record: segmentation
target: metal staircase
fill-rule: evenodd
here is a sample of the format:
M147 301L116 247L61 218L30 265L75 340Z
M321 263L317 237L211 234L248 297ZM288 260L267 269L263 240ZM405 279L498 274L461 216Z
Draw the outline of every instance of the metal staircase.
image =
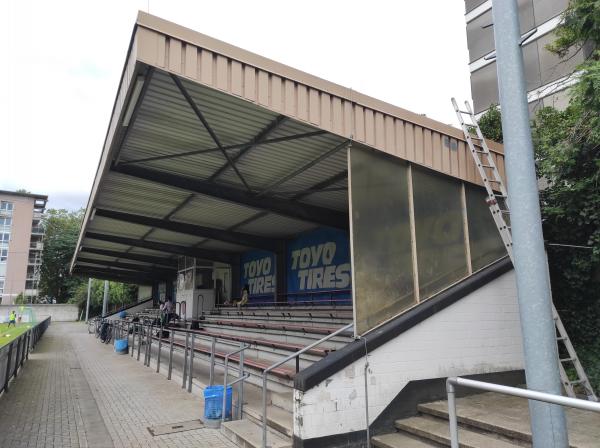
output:
M509 256L514 264L512 248L512 238L510 220L510 211L508 193L476 119L469 103L465 101L465 110L461 110L453 97L452 102L454 108L478 171L488 194L486 201ZM553 304L553 316L555 323L557 344L559 349L559 366L560 376L567 395L576 398L575 387L580 385L583 389L589 401L598 401L592 387L556 309ZM575 380L571 380L568 375L565 366L573 366L576 376ZM568 357L560 358L560 346L561 342ZM469 116L470 122L465 122L465 116Z

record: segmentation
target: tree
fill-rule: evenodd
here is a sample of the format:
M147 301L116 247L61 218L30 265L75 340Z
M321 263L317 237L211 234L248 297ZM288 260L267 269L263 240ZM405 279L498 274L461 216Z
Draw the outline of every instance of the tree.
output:
M39 287L41 295L45 295L55 298L58 303L65 303L82 281L80 278L71 276L69 272L70 263L76 248L82 218L83 210L72 212L62 209L49 209L46 213L42 223L45 229L44 246L42 257L42 262Z
M109 282L109 309L119 308L137 301L137 295L138 289L137 285L127 284L116 282ZM92 281L90 299L90 309L89 316L92 317L101 314L103 301L104 289L104 280L94 279ZM76 287L68 303L77 304L81 310L86 306L88 281L84 281Z

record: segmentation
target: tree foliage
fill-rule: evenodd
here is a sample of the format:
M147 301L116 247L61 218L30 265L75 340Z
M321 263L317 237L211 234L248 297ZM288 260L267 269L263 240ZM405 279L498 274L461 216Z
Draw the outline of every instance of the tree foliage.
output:
M502 143L503 141L503 136L501 122L501 115L500 110L497 104L492 104L488 110L482 115L478 121L479 126L482 132L485 137L497 142Z
M582 47L586 42L596 46L600 41L600 0L571 0L568 7L562 17L563 20L561 24L555 31L557 38L554 42L546 47L553 52L564 58L573 46Z
M70 277L69 270L70 263L76 248L80 226L83 214L83 210L72 212L62 209L48 209L45 214L42 224L45 230L44 245L42 256L42 262L39 287L41 295L45 295L56 299L57 303L65 303L82 281L79 277Z
M138 285L134 285L111 281L109 284L109 310L133 303L137 300ZM91 288L89 318L101 314L103 301L104 287L104 280L93 279ZM88 282L84 281L77 286L68 302L73 303L78 305L81 310L86 306Z

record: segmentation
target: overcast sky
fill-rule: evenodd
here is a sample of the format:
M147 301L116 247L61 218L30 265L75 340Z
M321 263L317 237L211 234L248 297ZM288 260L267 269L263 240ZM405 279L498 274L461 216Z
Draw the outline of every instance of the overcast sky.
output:
M24 189L50 196L49 207L74 209L85 206L94 177L137 12L140 8L161 17L385 101L448 123L456 123L449 97L471 100L463 0L392 1L306 0L301 1L221 0L216 1L152 0L53 1L3 0L0 4L0 53L4 62L0 71L0 189Z

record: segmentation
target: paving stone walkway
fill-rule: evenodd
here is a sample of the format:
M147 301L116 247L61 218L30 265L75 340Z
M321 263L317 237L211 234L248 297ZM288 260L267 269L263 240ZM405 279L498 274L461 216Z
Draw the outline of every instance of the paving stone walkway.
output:
M115 354L111 346L99 343L97 339L87 334L87 327L78 323L53 323L49 328L30 357L20 375L11 385L10 391L0 398L0 444L1 448L26 447L88 447L92 448L149 447L175 447L224 448L236 447L217 430L205 428L153 437L148 430L150 426L176 423L202 418L201 399L182 390L178 382L171 382L130 357Z

